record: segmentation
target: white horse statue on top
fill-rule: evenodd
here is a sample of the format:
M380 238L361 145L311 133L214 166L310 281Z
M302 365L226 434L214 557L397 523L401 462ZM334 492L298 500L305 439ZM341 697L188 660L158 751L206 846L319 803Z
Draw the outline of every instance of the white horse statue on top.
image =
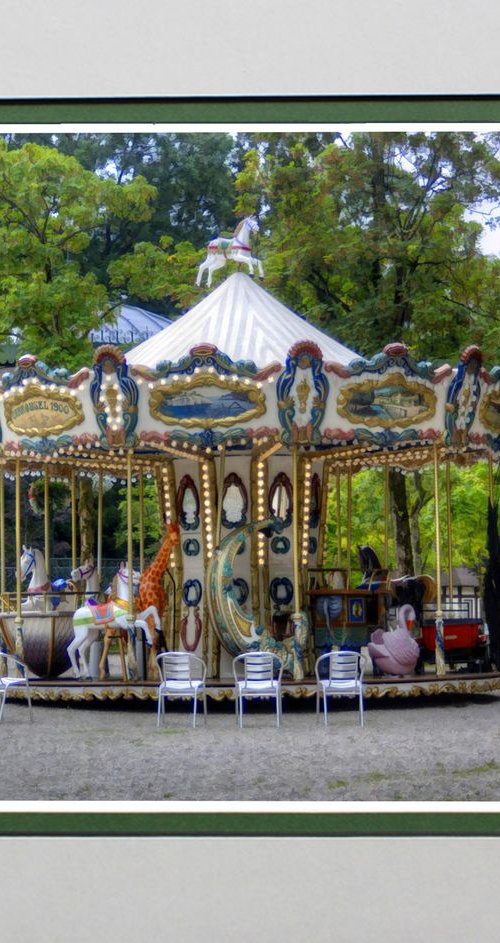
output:
M85 605L76 610L73 619L75 637L67 650L75 678L90 677L88 654L91 644L100 637L101 632L107 633L111 630L129 630L128 607L129 589L128 571L123 563L113 581L113 599L101 606ZM147 621L152 616L156 631L161 632L161 623L156 607L150 606L142 612L135 615L133 621L134 627L142 628L145 634L147 643L152 646L153 640ZM105 666L109 645L104 647L99 667L101 680L105 677ZM139 575L134 570L133 577L133 588L138 587ZM78 651L82 670L79 669L76 655ZM133 667L132 656L129 660Z
M248 216L238 224L232 237L224 237L220 236L210 241L206 260L199 266L196 284L200 287L204 271L208 271L207 282L209 288L212 282L212 273L225 265L228 260L244 263L248 266L250 276L254 274L254 267L257 267L260 279L264 277L262 262L251 254L250 243L251 234L259 230L259 225L255 216Z

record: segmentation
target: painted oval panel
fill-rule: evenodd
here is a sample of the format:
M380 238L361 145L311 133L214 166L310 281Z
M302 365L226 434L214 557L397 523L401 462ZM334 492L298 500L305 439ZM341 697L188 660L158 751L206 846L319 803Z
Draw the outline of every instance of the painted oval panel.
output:
M486 428L496 433L500 432L500 389L496 389L486 394L484 397L480 407L480 420Z
M269 492L269 513L283 522L284 526L290 526L292 519L292 485L286 473L280 472L275 477Z
M200 521L200 505L198 493L196 486L191 476L185 475L181 480L177 496L177 511L178 519L182 528L186 530L195 530L199 527Z
M434 415L436 406L436 393L421 382L411 381L401 374L392 374L381 379L364 381L349 385L340 390L337 405L338 412L352 423L385 427L406 427L429 419Z
M170 383L168 387L158 385L150 394L150 412L152 416L168 425L175 424L189 428L196 427L208 428L219 425L230 426L237 422L244 422L264 414L266 410L265 396L261 389L229 377L225 380L213 374L200 374L193 378L183 379Z
M222 502L222 525L227 528L232 528L244 525L247 521L248 501L247 491L240 477L236 473L232 473L225 478Z

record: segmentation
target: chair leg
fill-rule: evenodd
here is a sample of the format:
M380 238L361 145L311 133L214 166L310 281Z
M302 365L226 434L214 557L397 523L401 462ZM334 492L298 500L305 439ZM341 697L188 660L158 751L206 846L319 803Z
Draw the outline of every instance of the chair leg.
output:
M6 688L3 688L0 694L0 695L2 699L0 707L0 723L2 720L7 692Z
M203 691L203 700L204 720L205 725L207 722L207 696L205 691Z
M323 692L324 710L324 722L325 728L327 725L327 696L325 688Z
M198 698L196 693L193 699L193 728L197 727L196 726L196 722L197 708Z
M359 697L359 710L360 724L363 728L364 724L364 712L363 697L362 692L360 692Z
M157 728L161 727L160 726L160 720L162 713L162 696L160 692L158 695L157 716Z
M276 709L277 725L278 729L280 725L280 709L279 696L277 692L276 694Z
M239 725L239 694L237 689L235 689L235 716L236 724Z
M242 730L243 726L243 696L241 692L240 691L239 698L240 698L239 703L239 725Z
M316 692L316 717L317 721L319 721L320 713L320 692L319 687Z
M33 722L33 716L32 707L31 696L29 687L26 688L28 704L29 712L29 718L30 722Z

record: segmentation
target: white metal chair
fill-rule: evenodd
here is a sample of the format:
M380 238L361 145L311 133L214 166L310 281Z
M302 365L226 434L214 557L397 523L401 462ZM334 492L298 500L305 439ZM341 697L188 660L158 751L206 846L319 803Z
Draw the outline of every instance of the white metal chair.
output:
M24 663L15 655L9 653L1 652L0 657L6 659L7 663L7 674L0 677L0 722L2 721L6 699L9 689L15 687L25 689L29 710L29 718L31 723L33 720L31 695L27 669Z
M161 718L165 716L165 698L188 697L193 698L193 727L196 727L197 706L199 696L203 701L204 719L206 724L207 712L207 705L205 683L207 669L204 661L193 653L171 651L156 656L161 678L161 682L158 689L157 725L159 728Z
M316 712L319 719L320 698L323 697L324 715L324 722L327 726L327 699L329 695L338 696L359 697L359 715L360 725L364 727L363 694L363 676L365 664L365 658L355 651L333 651L320 656L316 662L315 669L317 683L316 696ZM320 677L320 665L327 665L327 672L326 677Z
M277 727L279 727L282 713L281 704L281 682L283 670L283 665L280 659L271 652L251 651L237 656L233 661L233 672L235 680L235 702L236 720L240 727L243 727L243 698L274 697L276 701L276 707ZM280 667L275 678L277 665ZM243 678L240 676L243 669Z

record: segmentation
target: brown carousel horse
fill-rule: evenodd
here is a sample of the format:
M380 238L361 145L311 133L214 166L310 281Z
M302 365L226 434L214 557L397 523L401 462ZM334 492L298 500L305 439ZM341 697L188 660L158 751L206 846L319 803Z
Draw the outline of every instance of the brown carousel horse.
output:
M388 605L395 605L399 607L407 604L412 606L416 615L417 622L421 623L424 604L432 602L436 599L436 585L434 579L428 575L413 576L409 575L394 579L387 579L387 572L382 566L373 548L368 545L358 546L358 553L361 569L363 573L363 580L360 588L385 588L390 601Z

